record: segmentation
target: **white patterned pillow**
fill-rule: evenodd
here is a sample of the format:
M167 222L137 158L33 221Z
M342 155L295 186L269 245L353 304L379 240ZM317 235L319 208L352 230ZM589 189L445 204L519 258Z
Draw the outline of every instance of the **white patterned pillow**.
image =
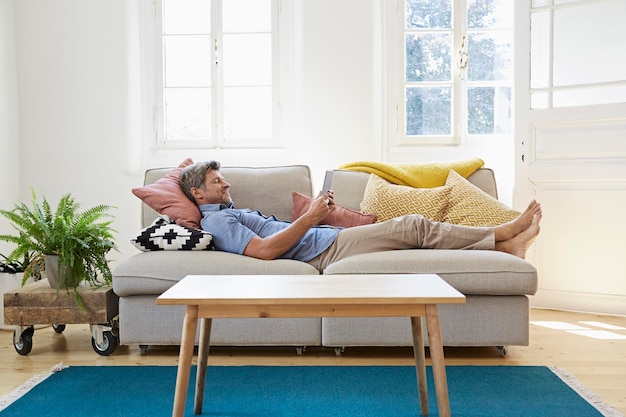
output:
M215 250L211 233L198 229L192 229L177 224L169 219L165 214L155 220L150 226L140 231L137 237L131 240L131 243L141 251L182 250Z

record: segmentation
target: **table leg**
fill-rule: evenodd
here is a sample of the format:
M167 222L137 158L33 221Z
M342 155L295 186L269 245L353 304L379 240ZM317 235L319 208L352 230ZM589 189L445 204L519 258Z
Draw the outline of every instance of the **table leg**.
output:
M194 346L198 312L198 305L188 305L186 311L183 326L176 382L174 401L172 417L182 417L184 413L192 359Z
M194 401L194 414L198 415L202 414L203 402L207 368L208 364L208 360L212 319L210 318L200 318L200 337L198 353L198 360L196 380L196 385Z
M427 379L426 372L425 351L421 317L411 317L412 332L413 338L413 346L416 369L417 382L418 388L420 407L420 414L425 416L429 414L429 413Z
M429 339L430 353L438 407L440 417L450 417L450 411L447 382L445 368L445 364L443 350L443 344L441 334L440 324L437 305L429 304L426 307L426 314L427 328Z

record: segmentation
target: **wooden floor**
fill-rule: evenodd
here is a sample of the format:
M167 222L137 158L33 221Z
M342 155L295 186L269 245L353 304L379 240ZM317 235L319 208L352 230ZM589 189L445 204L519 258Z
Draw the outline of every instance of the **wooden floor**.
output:
M500 357L496 348L446 348L445 353L447 365L537 365L556 366L570 373L601 399L620 412L626 415L626 317L609 316L533 309L531 313L531 337L530 346L524 347L510 346L505 357ZM48 326L42 326L35 331L32 352L27 356L21 356L15 352L12 342L12 331L0 330L0 396L4 396L36 374L49 371L53 366L61 362L65 365L177 365L178 347L150 347L147 355L141 355L138 346L121 346L110 356L106 357L97 355L91 347L91 337L88 325L68 325L64 333L58 335ZM216 347L211 349L209 364L214 365L391 365L414 365L411 348L347 348L341 357L336 357L334 349L308 348L301 357L291 348L222 348ZM600 339L547 327L545 322L558 322L565 325L582 327L591 330L616 334L618 338ZM617 330L602 328L601 325L618 326Z

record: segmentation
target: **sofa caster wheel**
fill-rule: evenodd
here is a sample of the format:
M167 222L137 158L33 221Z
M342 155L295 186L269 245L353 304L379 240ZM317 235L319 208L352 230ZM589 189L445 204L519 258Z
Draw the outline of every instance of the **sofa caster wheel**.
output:
M497 346L497 348L499 352L501 357L505 357L507 352L507 350L505 346Z
M337 357L341 357L344 351L345 351L345 347L337 347L333 350L335 350L335 356Z
M149 345L139 345L140 351L142 356L146 355Z
M299 346L301 347L296 347L296 352L298 356L302 356L305 350L306 350L306 346Z

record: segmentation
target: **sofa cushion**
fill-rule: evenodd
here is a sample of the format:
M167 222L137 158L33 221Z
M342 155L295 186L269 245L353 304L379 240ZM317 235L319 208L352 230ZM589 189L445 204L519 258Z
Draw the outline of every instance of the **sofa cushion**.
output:
M198 229L189 228L177 224L164 215L156 219L151 226L145 228L140 231L137 237L131 239L131 243L140 250L145 251L178 250L215 250L215 248L211 233Z
M377 215L363 213L336 205L335 210L323 219L320 223L321 224L347 228L355 226L375 223L377 219ZM291 220L294 221L303 215L308 210L314 198L296 192L292 192L292 204L293 204Z
M504 204L489 195L471 183L454 171L450 171L446 183L451 189L449 196L448 203L443 216L443 221L455 224L474 226L493 226L508 222L520 215L519 212L511 209Z
M178 224L191 228L200 229L200 224L201 214L196 204L187 198L180 187L179 178L182 171L185 167L193 164L192 158L188 158L177 167L171 170L164 176L153 183L138 187L132 189L132 192L146 204L158 213L167 215Z
M222 166L221 173L231 185L230 193L236 207L259 210L267 215L273 214L280 220L290 220L292 207L291 200L291 192L295 191L305 195L312 195L312 185L309 167L304 165L290 165L288 166L260 167L234 167ZM172 168L154 168L146 170L144 184L154 184L170 172ZM142 227L148 227L159 214L147 204L142 204Z
M251 275L271 274L275 275L294 274L298 275L311 274L320 274L316 268L307 263L293 260L281 259L268 261L220 251L152 251L139 253L119 263L113 271L113 290L120 297L135 295L159 295L187 275L230 275L234 274Z
M222 167L221 171L225 178L231 185L230 193L236 207L259 210L266 215L274 215L281 220L290 220L292 212L292 204L291 193L295 191L305 195L312 196L312 185L310 167L303 165L290 165L286 166L262 167Z
M375 214L380 222L409 214L420 214L427 218L437 221L442 221L451 188L447 186L428 188L414 188L409 186L395 185L374 174L370 174L365 190L361 207L362 212Z
M522 259L506 253L496 251L476 250L444 250L412 249L380 252L373 256L367 254L353 256L331 264L324 271L324 275L341 274L388 274L392 273L407 274L437 274L456 289L466 295L527 295L534 294L537 290L537 271L530 263Z

